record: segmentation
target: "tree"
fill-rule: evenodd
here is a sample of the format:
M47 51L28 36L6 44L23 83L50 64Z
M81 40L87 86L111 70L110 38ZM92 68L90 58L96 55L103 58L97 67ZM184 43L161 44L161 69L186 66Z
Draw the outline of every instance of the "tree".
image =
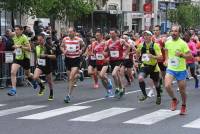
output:
M93 12L95 6L96 0L0 0L0 7L6 10L14 12L17 12L21 14L27 14L36 15L40 16L45 17L53 16L54 19L60 19L65 18L66 15L68 19L72 21L77 19L81 16L89 14L92 12Z
M199 23L200 17L200 6L194 5L187 3L189 4L180 4L177 8L173 10L169 10L168 12L168 16L169 20L173 23L177 23L181 25L181 26L185 28L194 27L198 25L200 25L200 21Z

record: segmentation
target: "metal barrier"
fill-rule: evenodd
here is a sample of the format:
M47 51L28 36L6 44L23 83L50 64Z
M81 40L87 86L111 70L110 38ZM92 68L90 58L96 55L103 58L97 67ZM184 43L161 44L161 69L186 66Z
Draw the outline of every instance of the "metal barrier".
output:
M66 75L65 61L65 56L63 55L59 55L56 57L57 65L57 69L55 70L56 80L66 80L66 77L67 73Z
M2 87L6 87L10 85L11 85L11 67L14 57L14 55L12 51L0 51L0 86ZM17 81L23 81L24 79L24 72L22 68L20 68L17 74Z

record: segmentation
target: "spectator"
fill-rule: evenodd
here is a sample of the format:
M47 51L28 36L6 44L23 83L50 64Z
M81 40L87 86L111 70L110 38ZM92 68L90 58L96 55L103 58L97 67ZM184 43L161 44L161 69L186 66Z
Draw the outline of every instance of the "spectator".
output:
M28 38L32 38L33 36L33 32L32 32L30 27L28 26L24 26L24 33Z
M12 47L14 44L12 37L13 37L13 34L11 29L7 29L5 33L6 34L2 36L3 42L5 45L5 51L13 51L13 48ZM4 71L5 75L6 79L7 77L6 81L6 85L8 88L11 84L11 80L10 77L11 77L10 73L11 69L11 63L7 63L6 65L5 63L5 73Z

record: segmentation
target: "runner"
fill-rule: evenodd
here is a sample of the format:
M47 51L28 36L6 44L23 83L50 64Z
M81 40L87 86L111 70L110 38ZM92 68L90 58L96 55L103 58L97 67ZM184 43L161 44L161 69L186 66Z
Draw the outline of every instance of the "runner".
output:
M192 56L188 47L187 43L180 38L180 34L181 30L180 26L176 25L173 25L171 31L172 40L168 40L165 45L165 51L166 55L165 64L168 65L167 68L165 78L165 87L168 93L172 100L171 103L171 109L172 111L176 110L178 102L177 98L176 98L172 89L172 82L174 78L177 80L182 100L182 104L181 108L180 115L182 115L186 114L186 78L187 74L186 69L186 58L191 58Z
M197 52L196 45L191 39L191 33L189 32L185 32L184 35L184 40L188 45L189 48L192 55L192 58L189 58L186 60L187 64L187 69L188 67L190 68L190 72L192 76L195 80L195 88L198 88L199 86L199 81L196 74L195 69L196 71L195 67L196 69L195 64L195 55L197 55Z
M115 97L120 99L124 94L125 92L125 88L122 80L124 76L122 78L122 72L120 72L120 68L122 64L124 59L128 54L128 53L130 50L130 45L123 40L118 37L117 32L115 29L111 29L110 31L111 39L107 41L108 49L109 50L110 62L109 60L111 67L112 71L112 75L114 80L116 90L115 93ZM127 47L127 52L123 53L123 48L124 46Z
M132 82L134 78L133 77L133 70L132 72L133 68L133 54L135 50L134 42L133 41L129 39L128 35L125 35L124 33L123 38L130 46L130 51L129 51L127 56L125 58L121 67L120 72L122 72L122 78L124 75L127 81L127 85L131 85L131 80ZM125 55L127 51L127 47L124 46L123 48L124 54ZM124 73L125 71L125 75Z
M95 89L99 88L97 73L96 62L96 57L94 53L94 49L95 47L98 43L99 41L100 43L102 39L98 36L97 39L97 41L95 39L91 40L91 43L88 47L86 51L88 59L88 75L91 75L92 76L94 80L94 84L93 88Z
M149 75L150 75L150 77L153 81L156 88L157 94L156 104L159 105L161 104L160 86L160 84L159 80L160 80L159 76L160 70L158 65L157 60L162 58L162 54L159 45L156 43L152 42L152 36L153 34L149 31L145 31L143 34L144 39L144 43L140 45L139 46L137 49L137 56L138 58L141 57L141 61L142 63L140 67L138 79L139 79L139 83L141 90L143 94L143 96L138 100L142 101L146 100L148 98L146 92L146 88L144 79Z
M42 82L40 78L39 78L41 74L45 74L46 75L47 83L48 83L50 92L48 100L53 100L53 84L52 77L53 65L52 60L56 60L55 52L54 51L45 41L45 35L41 34L40 36L39 34L37 38L38 42L38 46L37 44L36 48L37 66L34 72L34 77L33 77L38 83L40 87L40 92L39 90L38 96L44 96L45 86Z
M161 37L160 32L161 27L158 25L157 24L154 28L154 34L152 38L152 41L158 44L159 44L162 54L163 58L158 60L158 64L161 72L161 77L160 81L161 87L161 94L162 92L162 86L166 71L166 67L163 63L165 58L165 53L164 46L165 42L164 44L165 38L163 37ZM149 97L154 96L154 90L151 88L148 94Z
M29 53L31 49L28 39L23 33L23 27L19 25L16 25L15 28L15 34L16 34L13 38L14 43L13 47L15 50L14 49L15 54L15 58L13 63L11 67L11 77L12 87L8 92L7 94L10 96L12 96L16 95L16 76L17 72L21 66L25 70L25 74L28 80L31 81L32 81L33 76L32 75L30 72L30 55ZM33 85L35 89L35 87L37 86Z
M106 91L106 97L105 95L106 99L108 97L113 97L113 93L112 90L113 86L112 85L112 81L108 78L107 74L108 66L108 52L105 51L107 51L107 47L104 40L103 39L102 34L99 32L96 33L96 37L97 41L96 44L94 48L94 53L96 57L96 65L98 73L99 76L102 82L102 85L105 87Z
M61 45L61 50L62 52L65 56L65 65L67 70L68 78L68 93L65 98L64 101L65 103L69 103L71 99L72 92L74 88L73 88L76 77L77 72L78 73L80 66L80 64L81 56L85 47L83 40L80 38L75 36L76 32L75 31L73 27L69 28L68 33L69 36L64 38Z

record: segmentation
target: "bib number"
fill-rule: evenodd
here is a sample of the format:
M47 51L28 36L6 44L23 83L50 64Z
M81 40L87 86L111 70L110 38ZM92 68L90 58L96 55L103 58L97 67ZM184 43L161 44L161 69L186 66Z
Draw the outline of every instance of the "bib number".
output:
M175 66L175 67L179 66L179 59L177 58L172 58L170 59L169 60L169 65L171 66Z
M46 66L46 59L38 59L38 65L42 66Z
M103 60L104 59L104 55L102 54L96 54L96 59L99 60Z
M22 49L20 48L16 48L15 52L16 54L16 56L21 56L22 54Z
M120 57L119 56L119 51L112 51L110 52L111 56L111 57L116 58Z
M67 45L67 51L70 52L76 52L76 45Z
M128 54L125 58L125 59L129 59L129 55Z
M94 56L89 57L92 59L90 60L96 60L96 57Z
M142 57L142 61L143 61L147 62L151 60L150 59L148 55L149 54L143 54Z
M5 63L12 63L13 61L13 54L11 53L5 53Z

